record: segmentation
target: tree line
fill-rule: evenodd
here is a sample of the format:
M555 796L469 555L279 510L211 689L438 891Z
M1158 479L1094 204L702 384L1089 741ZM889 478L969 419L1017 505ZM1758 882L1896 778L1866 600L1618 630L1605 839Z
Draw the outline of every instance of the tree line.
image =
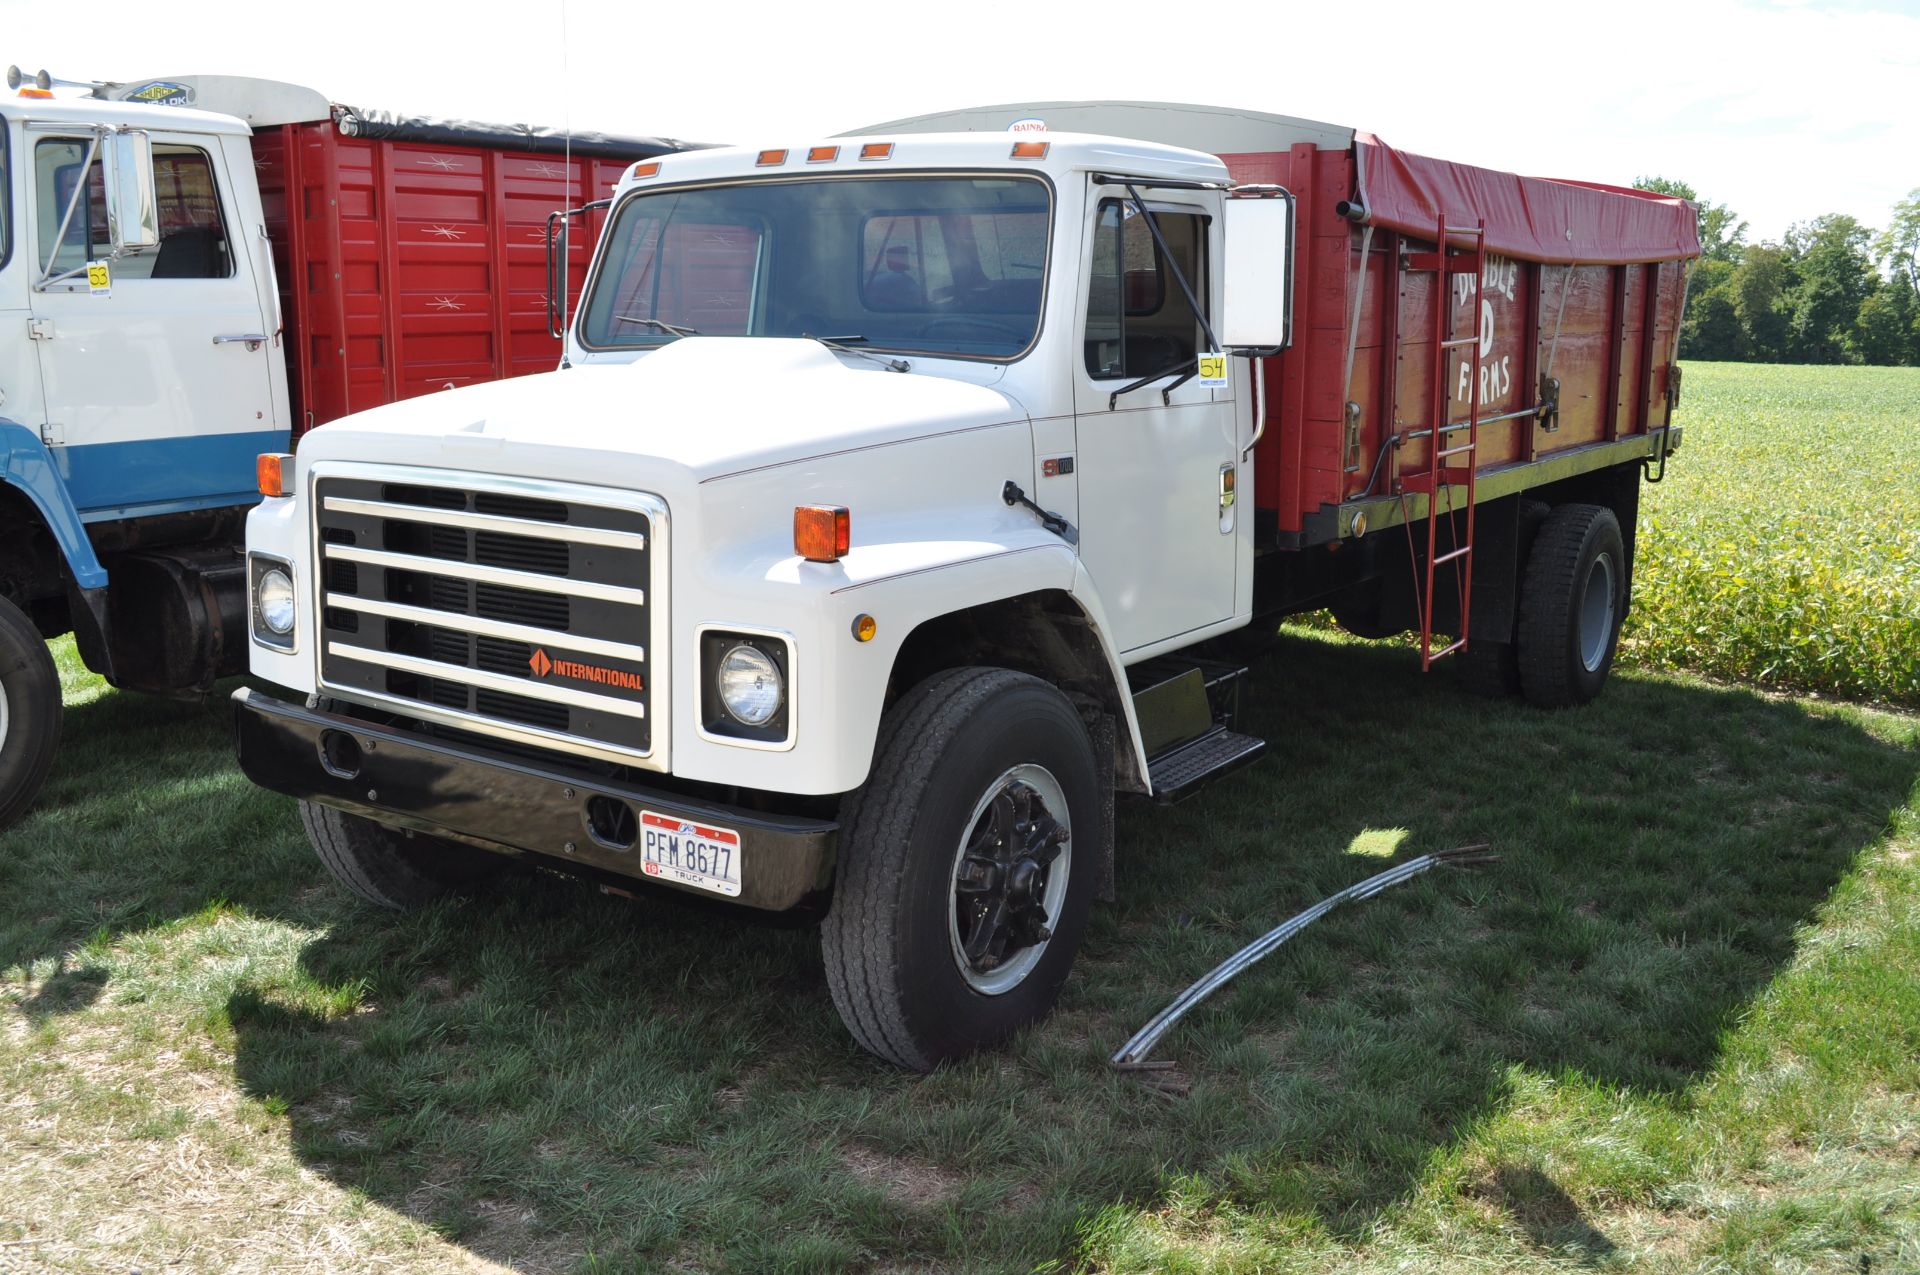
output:
M1782 242L1746 243L1748 225L1726 206L1705 201L1685 182L1653 176L1636 181L1635 187L1696 202L1704 254L1690 276L1680 347L1684 357L1707 360L1835 364L1920 365L1920 187L1894 206L1888 227L1877 232L1847 214L1832 213L1790 226Z

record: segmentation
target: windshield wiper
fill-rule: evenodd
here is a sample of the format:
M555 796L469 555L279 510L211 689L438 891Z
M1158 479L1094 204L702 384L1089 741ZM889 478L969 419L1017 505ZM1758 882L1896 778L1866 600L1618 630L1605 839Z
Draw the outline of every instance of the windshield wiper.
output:
M801 339L812 339L835 351L858 356L880 363L892 371L903 373L911 371L911 366L905 359L891 358L869 351L856 348L850 343L866 342L869 338L863 335L843 335L828 337L802 332Z
M614 321L647 326L671 334L677 338L699 334L698 330L692 327L672 324L653 318L622 315L613 315Z

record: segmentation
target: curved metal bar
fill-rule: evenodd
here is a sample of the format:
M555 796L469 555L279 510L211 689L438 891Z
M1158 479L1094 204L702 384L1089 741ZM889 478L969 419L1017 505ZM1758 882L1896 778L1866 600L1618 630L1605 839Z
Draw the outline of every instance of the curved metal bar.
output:
M1498 861L1485 842L1434 853L1410 860L1346 888L1298 914L1232 956L1186 990L1127 1041L1110 1059L1111 1066L1126 1069L1150 1068L1147 1057L1166 1033L1189 1011L1230 980L1266 956L1316 920L1346 902L1364 900L1440 865Z

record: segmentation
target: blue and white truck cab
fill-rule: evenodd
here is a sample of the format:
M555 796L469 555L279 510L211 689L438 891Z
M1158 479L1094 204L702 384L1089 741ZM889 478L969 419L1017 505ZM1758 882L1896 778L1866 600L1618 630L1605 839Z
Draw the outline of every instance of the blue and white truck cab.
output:
M278 301L245 122L210 112L103 101L55 99L43 91L0 98L0 828L12 823L32 801L52 764L60 725L61 692L45 640L72 630L84 662L118 686L166 694L196 694L245 667L244 570L239 544L245 511L256 502L255 457L262 450L285 450L290 428L285 368L278 342Z

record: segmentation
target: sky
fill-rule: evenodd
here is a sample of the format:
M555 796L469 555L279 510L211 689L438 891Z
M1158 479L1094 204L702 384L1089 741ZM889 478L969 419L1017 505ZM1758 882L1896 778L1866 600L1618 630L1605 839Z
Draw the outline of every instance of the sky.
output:
M138 80L188 74L249 75L301 83L352 106L768 147L930 111L1005 102L1110 99L1198 102L1321 119L1373 132L1398 148L1522 173L1624 184L1649 174L1684 180L1749 223L1749 240L1779 239L1791 223L1838 211L1882 227L1894 203L1920 185L1920 0L1607 0L1607 4L1374 2L1161 4L980 0L959 4L644 3L635 0L391 1L374 7L91 0L76 11L34 0L0 0L1 59L70 79Z

